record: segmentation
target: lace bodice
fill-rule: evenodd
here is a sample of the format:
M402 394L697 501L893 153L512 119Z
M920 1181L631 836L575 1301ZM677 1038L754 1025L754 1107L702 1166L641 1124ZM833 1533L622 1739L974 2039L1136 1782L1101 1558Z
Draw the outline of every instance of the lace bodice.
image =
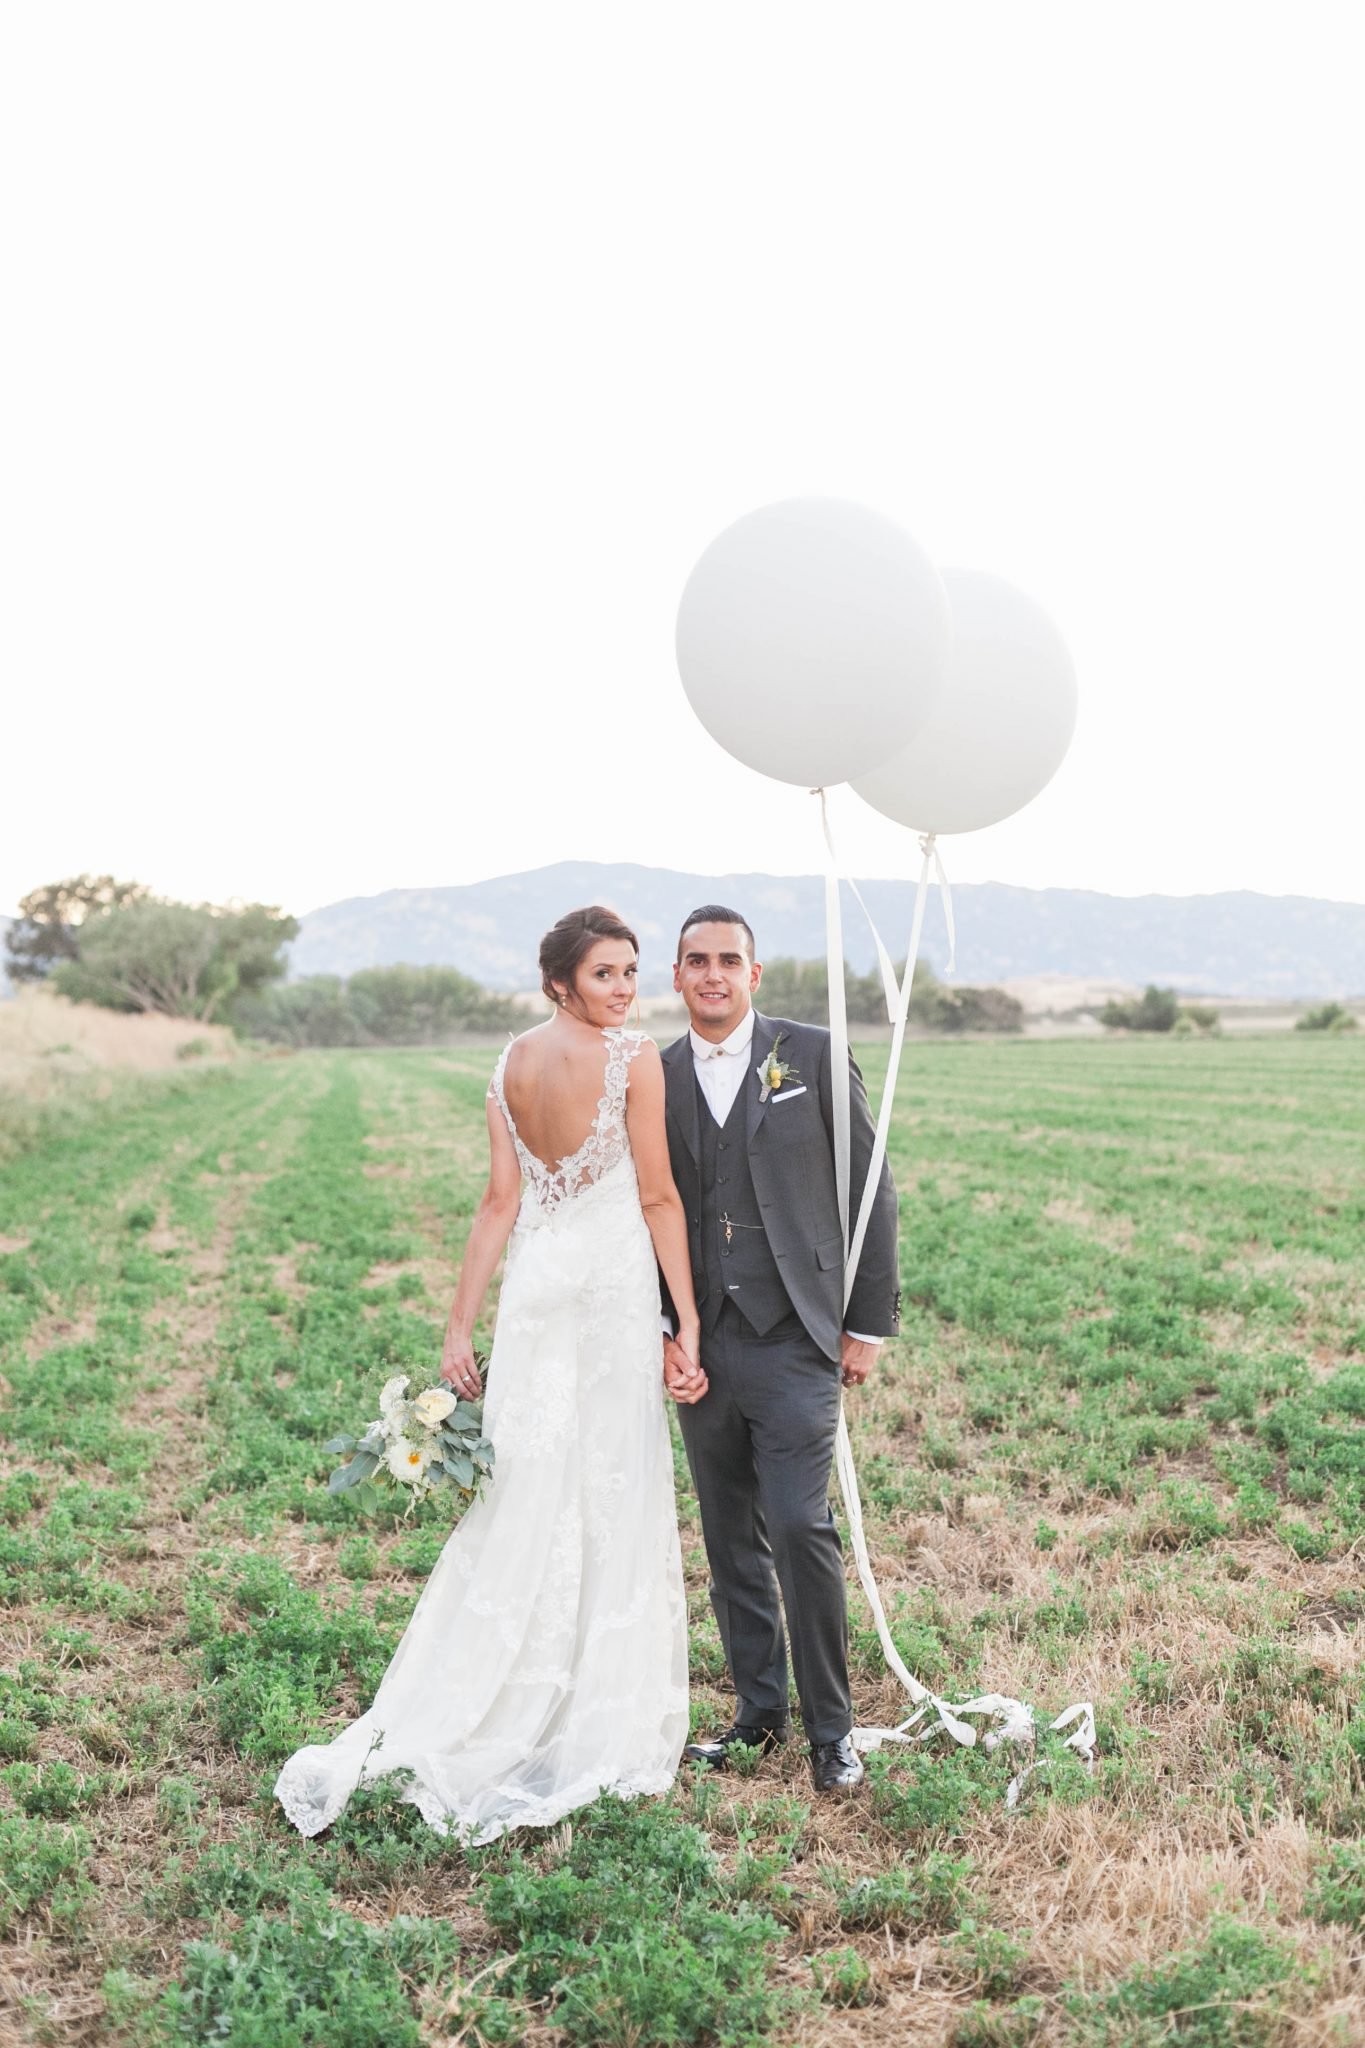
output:
M503 1079L511 1043L500 1054L488 1092L501 1111L513 1141L526 1186L540 1211L555 1211L587 1187L598 1182L630 1152L625 1115L629 1066L648 1039L642 1031L614 1029L602 1031L608 1046L602 1092L590 1132L577 1150L550 1167L524 1145L505 1098Z

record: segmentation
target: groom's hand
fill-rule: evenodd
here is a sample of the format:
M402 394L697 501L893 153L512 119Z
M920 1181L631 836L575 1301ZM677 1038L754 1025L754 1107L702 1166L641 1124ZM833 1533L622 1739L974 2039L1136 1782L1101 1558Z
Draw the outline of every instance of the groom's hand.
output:
M663 1367L666 1392L680 1405L693 1405L708 1392L709 1382L701 1368L690 1359L674 1338L665 1336L663 1346Z
M863 1385L877 1359L880 1345L844 1334L842 1338L841 1355L842 1384L846 1387Z

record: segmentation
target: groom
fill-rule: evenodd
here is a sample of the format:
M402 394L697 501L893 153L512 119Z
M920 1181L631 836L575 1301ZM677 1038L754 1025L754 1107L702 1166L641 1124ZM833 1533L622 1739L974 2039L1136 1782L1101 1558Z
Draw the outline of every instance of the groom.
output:
M762 973L748 921L730 907L707 903L691 913L680 935L673 985L687 1006L691 1030L664 1053L668 1139L673 1173L687 1215L707 1392L689 1402L690 1364L670 1339L665 1341L665 1377L679 1400L679 1419L700 1507L711 1576L711 1598L738 1700L734 1725L712 1741L688 1745L685 1755L722 1768L737 1747L768 1749L786 1740L789 1724L787 1657L778 1593L780 1588L815 1785L821 1791L855 1786L864 1772L850 1739L853 1718L847 1666L847 1613L840 1541L827 1502L842 1387L861 1385L898 1320L896 1194L883 1165L851 1300L843 1306L844 1241L836 1195L830 1034L820 1027L766 1018L752 1008ZM860 1075L852 1063L851 1206L856 1217L873 1143L873 1125Z

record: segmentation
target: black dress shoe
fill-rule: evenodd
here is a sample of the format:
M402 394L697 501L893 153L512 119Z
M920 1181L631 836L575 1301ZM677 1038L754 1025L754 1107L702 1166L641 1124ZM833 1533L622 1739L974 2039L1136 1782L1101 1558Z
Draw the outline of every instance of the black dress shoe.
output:
M738 1723L710 1742L688 1743L683 1752L684 1759L706 1763L716 1769L723 1769L729 1763L731 1752L737 1748L758 1749L763 1755L782 1745L787 1739L787 1724L765 1724L749 1725Z
M853 1789L865 1776L864 1767L849 1736L833 1742L811 1746L811 1762L815 1788L820 1792Z

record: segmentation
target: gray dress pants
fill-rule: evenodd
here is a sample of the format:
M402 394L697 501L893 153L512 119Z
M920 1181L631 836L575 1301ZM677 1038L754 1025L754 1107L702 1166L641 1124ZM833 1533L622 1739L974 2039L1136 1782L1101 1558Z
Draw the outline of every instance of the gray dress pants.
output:
M789 1714L787 1656L783 1611L807 1739L815 1745L841 1739L853 1725L847 1663L847 1607L841 1543L829 1509L828 1494L841 1395L841 1370L813 1343L795 1313L761 1337L727 1301L712 1333L703 1335L700 1358L711 1385L701 1401L677 1411L701 1512L711 1577L711 1599L738 1699L736 1719L746 1725L786 1723Z

